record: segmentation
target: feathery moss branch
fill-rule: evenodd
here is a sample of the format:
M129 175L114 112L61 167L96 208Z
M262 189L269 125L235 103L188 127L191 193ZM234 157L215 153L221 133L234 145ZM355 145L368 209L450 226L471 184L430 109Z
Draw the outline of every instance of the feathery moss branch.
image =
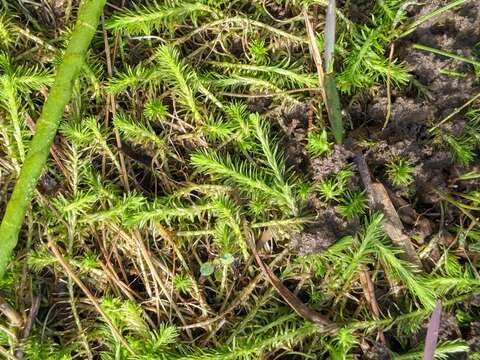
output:
M64 109L71 97L73 82L79 74L88 48L97 27L101 13L106 0L86 0L81 7L76 25L71 35L70 41L62 60L57 70L56 78L37 124L37 129L6 210L0 229L0 279L4 274L13 250L16 245L25 214L32 198L34 190L48 156L50 148L58 128Z
M201 2L173 2L173 4L162 5L155 3L145 6L138 7L133 10L128 10L115 14L107 23L107 28L117 33L124 31L134 34L147 34L164 29L170 30L174 29L177 22L190 18L194 22L200 16L206 14L212 14L216 17L216 11Z

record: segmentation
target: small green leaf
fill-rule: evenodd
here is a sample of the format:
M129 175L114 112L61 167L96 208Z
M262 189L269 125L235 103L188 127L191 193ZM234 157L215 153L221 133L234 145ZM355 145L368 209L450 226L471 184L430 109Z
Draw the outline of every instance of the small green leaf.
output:
M226 253L220 257L220 261L225 265L230 265L234 262L234 258L232 254L228 253Z
M215 268L212 262L206 262L201 265L200 271L203 276L209 276L214 273Z

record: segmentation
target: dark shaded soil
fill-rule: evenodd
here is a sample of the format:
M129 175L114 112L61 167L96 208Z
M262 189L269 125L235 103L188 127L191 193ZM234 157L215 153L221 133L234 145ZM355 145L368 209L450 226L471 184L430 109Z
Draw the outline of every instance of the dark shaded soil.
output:
M359 223L348 221L339 216L333 208L323 208L319 206L317 209L317 220L305 227L304 232L292 234L291 239L291 246L297 251L299 255L304 255L321 252L327 248L340 238L346 235L352 235L360 228ZM314 204L319 199L311 199Z
M309 166L309 159L305 147L306 139L310 126L310 103L300 103L289 111L281 114L282 123L280 125L283 129L286 136L284 145L286 150L287 157L286 161L288 167L293 167L303 173Z
M371 20L370 15L374 7L374 2L367 0L351 0L349 1L345 1L344 4L340 3L340 5L346 5L347 9L348 18L352 21L358 24L362 24L366 23Z
M13 181L5 174L0 174L0 219L3 218L4 213L6 209L7 203L8 200L13 189Z
M287 167L294 168L300 173L305 173L317 183L322 180L337 173L349 165L355 154L344 146L334 145L332 152L326 156L312 160L308 155L305 147L307 134L310 130L311 121L310 103L300 103L288 112L281 114L282 123L279 125L283 128L285 135L285 146L287 157ZM307 200L308 206L312 212L317 214L315 221L307 225L302 233L292 233L290 245L300 256L323 251L338 239L346 235L353 235L359 228L359 223L355 221L348 221L342 218L331 206L327 206L312 192Z
M391 359L391 355L390 351L385 344L383 344L378 342L374 342L376 343L365 345L364 344L364 349L362 349L364 353L364 357L362 357L366 360L387 360Z
M474 321L470 324L470 328L468 332L468 336L469 338L468 343L471 349L471 351L480 351L480 321Z

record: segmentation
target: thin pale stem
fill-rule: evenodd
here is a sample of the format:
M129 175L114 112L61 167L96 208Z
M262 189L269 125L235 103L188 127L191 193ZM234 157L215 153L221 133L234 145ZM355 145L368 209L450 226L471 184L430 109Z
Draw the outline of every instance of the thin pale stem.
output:
M83 2L76 25L71 34L70 41L62 60L57 69L57 74L49 95L37 124L37 131L33 138L18 179L9 202L2 222L0 226L0 279L4 275L12 253L17 243L19 234L26 212L30 205L36 185L45 165L65 107L70 100L74 81L78 76L83 65L86 53L98 25L101 13L105 4L105 0L89 0Z

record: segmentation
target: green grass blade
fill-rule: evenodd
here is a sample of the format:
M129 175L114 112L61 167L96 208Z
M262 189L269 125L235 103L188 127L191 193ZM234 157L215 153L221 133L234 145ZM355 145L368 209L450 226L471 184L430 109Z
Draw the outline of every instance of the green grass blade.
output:
M325 90L327 98L327 102L326 106L328 107L327 111L329 115L329 119L334 136L337 144L341 144L345 135L345 131L343 126L343 122L341 110L340 100L334 76L326 75L325 78Z
M449 52L439 49L420 44L414 43L412 46L413 48L443 56L463 62L465 62L471 64L475 66L480 66L480 62L473 59L469 58Z

